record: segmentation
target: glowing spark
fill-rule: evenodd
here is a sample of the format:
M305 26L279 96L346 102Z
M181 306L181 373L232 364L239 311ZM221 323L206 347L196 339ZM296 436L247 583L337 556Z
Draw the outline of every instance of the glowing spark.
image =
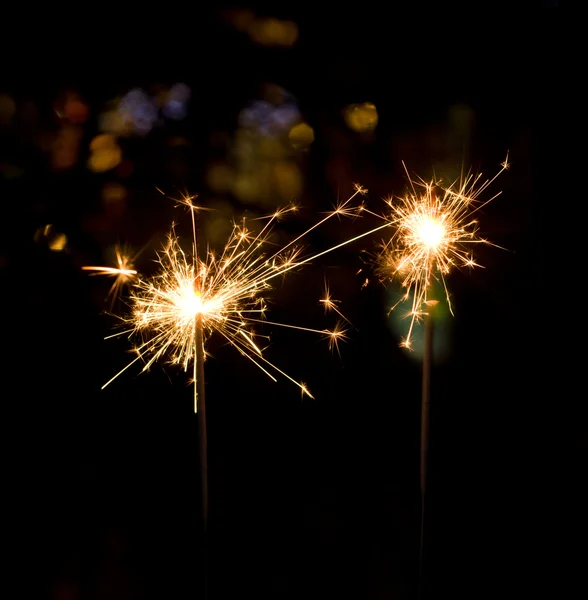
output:
M314 398L310 393L306 385L306 384L301 382L300 385L302 396L307 395L312 398L314 399Z
M394 310L399 304L410 301L409 317L410 323L406 337L400 345L410 349L414 324L427 314L427 307L432 301L429 297L429 291L434 279L442 282L450 312L453 313L449 292L444 277L455 267L481 267L473 258L472 247L476 244L496 245L478 236L478 221L472 216L499 194L483 202L477 199L501 173L509 167L508 154L501 169L492 179L481 182L481 174L473 176L470 172L446 187L440 181L425 182L421 178L417 182L411 181L409 174L410 191L396 203L392 198L386 200L390 210L389 214L383 216L364 209L364 211L382 218L395 228L394 234L382 244L382 249L378 257L377 271L385 279L399 277L405 292L401 299L389 310Z
M339 301L333 299L330 293L330 289L327 282L325 280L325 285L324 296L319 302L323 304L326 313L332 310L348 323L350 324L349 320L345 317L338 307Z
M115 249L116 261L117 267L99 266L83 266L81 270L88 271L92 271L91 275L107 275L115 278L114 282L109 290L107 298L110 297L113 302L120 294L124 285L132 281L137 276L137 272L133 267L133 259L129 257L126 251L117 246Z
M502 166L504 170L508 170L510 167L508 152L505 159L500 165L501 166Z
M329 347L330 351L335 350L340 354L339 346L339 342L347 339L347 330L338 322L335 327L332 331L325 331L329 343Z
M196 321L203 323L204 343L212 333L219 334L243 356L252 362L275 381L277 373L295 383L305 395L312 397L306 385L295 380L265 357L259 335L254 328L259 324L273 325L321 334L327 337L330 349L337 348L339 341L345 339L345 331L339 324L332 330L320 330L268 321L263 317L266 309L263 294L271 288L271 280L368 234L362 234L314 255L301 259L301 249L295 246L304 236L334 216L352 211L351 202L363 191L358 185L354 194L337 209L290 242L272 253L265 253L265 247L269 245L273 224L288 212L296 209L292 206L279 210L270 216L257 234L248 230L245 220L240 224L235 224L224 248L219 256L209 250L202 259L197 252L195 213L198 209L189 197L183 203L191 210L193 238L191 253L183 251L173 226L163 249L158 255L159 273L150 279L137 278L130 296L130 314L121 320L129 326L121 333L140 340L135 347L137 357L102 387L107 386L131 365L141 359L144 364L142 371L146 371L155 363L164 359L188 371L196 362ZM329 307L342 316L332 299L327 295Z
M356 217L360 215L364 208L364 204L349 206L348 200L339 202L331 212L326 214L332 215L352 217ZM355 194L366 195L368 190L359 184L355 182L354 187L356 191Z

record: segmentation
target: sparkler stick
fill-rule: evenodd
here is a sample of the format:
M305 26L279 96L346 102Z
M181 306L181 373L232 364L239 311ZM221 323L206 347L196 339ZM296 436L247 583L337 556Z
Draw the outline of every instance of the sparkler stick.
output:
M406 291L399 301L391 307L390 312L406 301L411 303L407 316L410 320L407 334L400 345L410 349L414 325L424 319L424 338L421 413L420 467L421 515L421 530L419 572L419 598L424 584L424 558L425 506L429 445L431 386L431 371L433 352L434 306L439 302L430 298L430 289L436 279L442 282L450 312L453 314L450 296L445 277L454 267L479 267L470 249L475 244L495 245L477 235L478 225L473 215L497 196L480 203L478 197L509 165L507 155L498 173L491 179L480 183L481 174L474 176L469 173L446 187L440 182L426 182L421 179L415 184L409 176L410 192L397 203L391 198L386 201L391 210L387 215L379 215L364 208L366 212L388 221L395 229L393 235L383 243L378 258L377 271L384 280L399 277ZM424 191L417 192L417 185Z
M401 298L390 310L405 302L410 302L410 309L407 315L410 319L407 335L401 342L401 346L411 349L411 339L415 324L424 320L424 338L421 413L420 476L421 502L421 537L419 579L419 598L421 593L424 580L424 545L425 505L429 442L429 425L431 394L431 368L433 356L433 311L438 302L430 297L431 285L437 280L442 282L450 312L453 314L450 296L445 277L454 267L480 267L474 260L471 248L476 244L496 245L478 236L478 224L473 215L494 198L481 202L477 198L509 166L507 153L500 170L492 179L480 182L481 174L473 176L470 172L448 186L436 181L426 182L421 179L415 185L404 165L410 184L410 191L396 203L391 198L386 201L390 208L390 214L382 216L365 209L369 213L384 219L396 228L391 238L382 243L377 269L383 279L400 278L402 287L406 290ZM417 193L417 186L423 190Z
M433 357L433 338L434 328L433 311L438 302L434 300L428 300L429 311L424 320L424 345L422 379L421 422L420 473L421 507L420 554L419 565L419 597L421 597L422 589L424 582L424 552L425 530L425 506L429 437L429 424L431 395L430 391L431 381L431 368Z
M420 486L423 506L426 489L429 433L429 418L431 394L430 392L431 380L431 367L433 359L433 337L434 327L432 310L438 301L429 300L429 313L424 320L424 343L422 385L421 422Z
M195 339L194 382L196 393L195 398L199 408L198 417L199 454L200 464L201 494L203 529L203 536L204 540L203 547L204 598L208 598L208 505L209 501L208 490L207 430L206 421L206 412L204 366L204 332L202 315L198 314L195 318Z
M202 506L204 521L204 530L206 535L208 519L208 493L207 462L206 410L205 395L204 360L204 352L203 329L202 316L198 315L195 320L195 338L196 356L194 362L194 378L196 389L196 396L199 409L198 414L198 419L200 446L201 477L202 497Z

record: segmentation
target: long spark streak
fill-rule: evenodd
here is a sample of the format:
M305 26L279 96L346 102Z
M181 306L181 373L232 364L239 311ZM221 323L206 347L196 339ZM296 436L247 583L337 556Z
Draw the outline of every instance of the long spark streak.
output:
M389 280L398 277L405 292L398 302L390 308L390 312L402 303L411 302L407 317L411 318L407 334L400 345L410 349L414 324L427 314L427 307L432 300L429 296L431 284L436 280L441 280L451 315L453 310L445 277L455 267L481 267L473 258L472 247L476 244L485 244L500 247L478 236L479 226L474 214L498 196L500 192L486 201L480 202L479 197L509 165L508 154L497 174L490 179L481 182L482 174L472 175L470 171L446 187L441 181L412 180L403 162L410 184L410 191L397 202L391 197L385 200L391 210L388 214L380 215L363 207L365 212L383 219L395 229L393 235L381 244L381 250L377 258L377 270L382 279Z
M297 385L304 394L312 397L306 385L296 380L265 358L259 339L263 337L255 332L254 325L261 323L318 333L327 337L331 349L338 348L338 342L345 339L345 331L339 323L333 330L320 330L268 321L262 318L266 310L263 293L271 288L271 280L334 250L359 239L372 232L361 234L313 255L302 258L302 249L297 246L304 236L335 216L357 216L361 209L352 204L357 195L366 191L357 185L355 193L303 233L270 255L264 252L275 222L288 212L295 210L294 205L284 208L267 217L267 221L257 234L247 230L245 219L240 225L235 224L227 242L219 257L209 249L203 258L198 255L195 216L199 209L189 197L182 203L191 211L193 244L191 253L185 253L172 225L166 244L157 256L159 272L152 278L137 277L129 297L130 313L120 319L128 326L121 334L139 340L134 349L137 355L131 364L143 359L142 373L163 359L188 371L196 359L195 337L196 317L201 316L205 342L212 333L219 334L242 355L250 360L271 378L275 380L273 373L280 374ZM102 387L107 386L131 365L128 365Z
M134 269L133 260L128 254L128 252L116 245L115 249L116 263L117 267L103 266L82 266L82 270L89 271L91 275L102 275L114 277L114 281L106 297L111 299L111 309L114 305L114 302L121 294L123 286L133 281L138 274L137 270Z

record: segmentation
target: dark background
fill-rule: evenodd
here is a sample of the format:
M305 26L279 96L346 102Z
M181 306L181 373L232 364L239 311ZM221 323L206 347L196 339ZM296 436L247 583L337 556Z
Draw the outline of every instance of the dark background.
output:
M0 92L15 102L3 115L0 147L2 220L0 259L5 336L2 344L5 551L12 559L9 569L23 598L194 598L202 592L198 438L188 377L166 366L141 375L132 368L104 390L99 388L130 360L126 338L106 340L117 320L104 314L110 282L81 272L84 264L106 264L119 240L144 250L136 266L146 272L170 223L183 217L155 186L175 197L185 189L204 202L224 201L235 214L265 214L267 204L210 189L209 166L231 158L243 108L278 87L292 95L301 119L313 128L314 142L293 157L302 179L300 216L280 226L286 236L305 229L358 182L368 188L367 206L380 212L384 195L403 194L407 181L401 163L426 178L464 165L492 177L508 152L512 166L487 190L489 196L502 191L480 214L482 234L506 250L485 246L477 255L485 268L448 277L456 314L441 323L433 372L426 557L427 597L479 597L501 593L525 596L548 585L582 592L576 576L584 561L581 543L587 444L585 403L571 375L581 370L573 329L578 283L560 270L560 248L574 249L557 214L572 202L565 192L564 134L578 125L579 54L576 19L558 2L419 3L308 9L287 2L275 7L247 6L250 15L296 22L299 36L291 47L263 46L235 27L234 9L163 6L124 11L108 7L63 9L63 15L7 14ZM298 389L285 380L275 383L213 337L206 366L210 493L210 597L333 598L345 595L376 599L417 597L420 518L419 469L421 366L418 356L398 348L400 334L387 314L393 289L372 277L362 251L373 251L378 239L368 238L327 255L275 285L270 319L325 328L319 299L325 275L354 328L338 357L313 335L273 329L268 357L308 384L317 400L301 399ZM184 120L163 119L143 135L119 136L124 163L97 173L86 164L106 106L136 87L153 94L181 81L192 91ZM307 239L310 253L370 227L369 218L328 228ZM59 168L51 161L60 129L73 123L81 136L71 165ZM352 131L343 118L346 105L373 102L379 121L371 132ZM67 95L76 94L89 111L80 123L59 111ZM115 183L125 190L124 202L113 207L104 202L104 188ZM58 232L68 239L62 250L50 249Z

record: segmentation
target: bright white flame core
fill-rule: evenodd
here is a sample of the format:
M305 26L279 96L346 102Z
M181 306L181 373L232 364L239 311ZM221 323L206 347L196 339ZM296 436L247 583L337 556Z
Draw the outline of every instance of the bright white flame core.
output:
M196 292L190 284L179 290L180 293L177 300L177 305L180 315L186 319L191 319L204 312L204 305L200 293Z
M446 236L446 229L441 221L425 214L421 218L415 229L418 239L422 245L433 251L442 245Z

